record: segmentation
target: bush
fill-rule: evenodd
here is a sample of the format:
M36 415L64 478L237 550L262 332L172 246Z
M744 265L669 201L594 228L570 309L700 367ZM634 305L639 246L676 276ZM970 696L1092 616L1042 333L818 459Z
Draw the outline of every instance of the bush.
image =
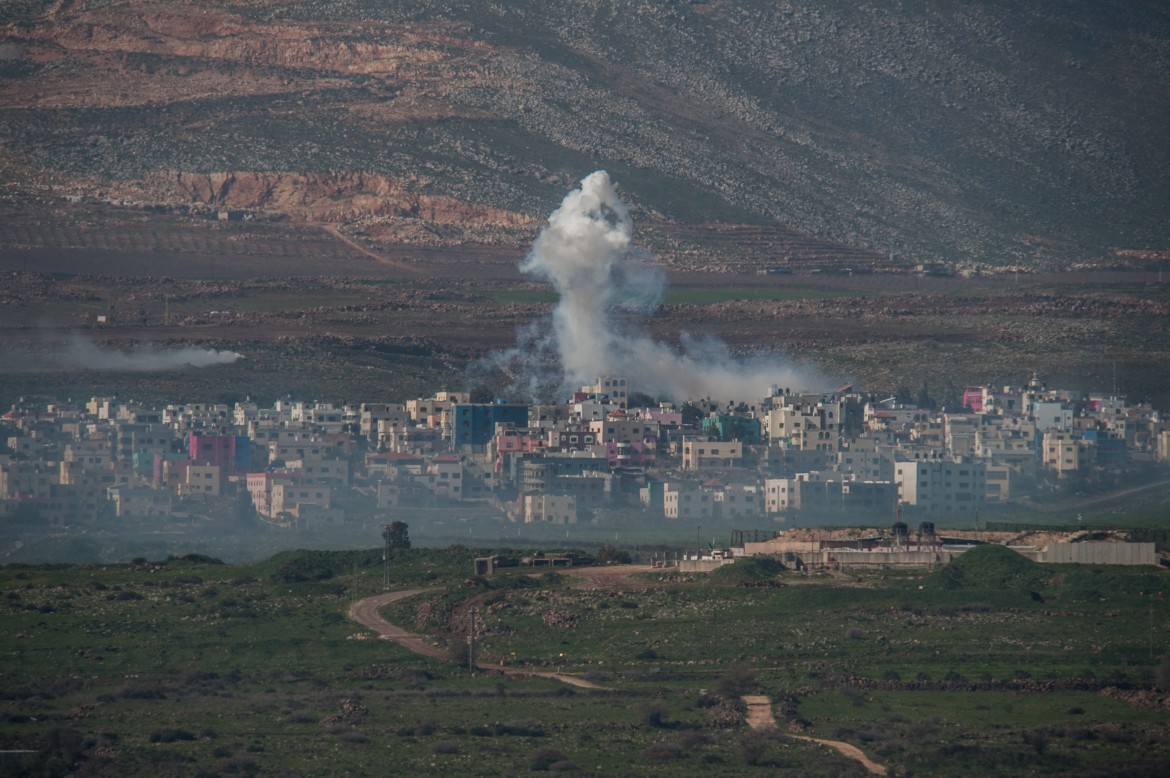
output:
M513 720L495 724L495 734L500 735L523 736L543 736L545 732L540 722L533 720Z
M740 741L741 753L746 764L750 766L758 766L764 764L764 758L776 737L775 730L753 730L742 737Z
M530 769L537 771L548 771L554 766L568 761L568 757L562 752L553 748L539 748L530 753L529 762Z
M710 736L703 732L696 730L690 730L683 733L677 738L676 742L679 747L685 750L689 750L701 747L708 744L711 740Z
M1160 660L1155 670L1155 684L1158 690L1165 692L1170 690L1170 652L1161 656Z
M740 663L732 665L716 684L716 692L724 698L739 697L752 691L756 688L757 684L755 673L750 667Z
M432 745L431 749L433 754L455 754L459 752L460 746L457 741L447 740L438 741Z
M613 563L628 564L633 560L627 551L621 550L609 544L603 544L596 555L596 562L600 564Z
M179 741L192 741L197 738L192 732L182 729L163 729L153 731L149 737L150 743L169 743Z
M641 722L644 727L651 728L669 728L674 725L666 721L667 711L666 707L658 703L651 703L643 709L641 717Z
M682 755L682 751L681 747L675 744L667 743L658 743L645 748L642 752L644 758L655 761L665 761L679 759Z

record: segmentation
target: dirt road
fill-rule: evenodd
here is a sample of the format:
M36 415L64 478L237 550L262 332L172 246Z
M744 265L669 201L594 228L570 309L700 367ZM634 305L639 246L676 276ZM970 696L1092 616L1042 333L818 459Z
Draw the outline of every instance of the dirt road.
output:
M377 632L380 638L391 640L416 653L431 657L443 659L448 658L446 649L431 644L422 636L409 632L386 621L378 612L380 608L397 601L438 590L434 589L411 589L380 594L354 602L347 611L350 619Z
M391 640L420 655L441 659L449 659L447 649L430 644L426 638L398 627L385 620L378 612L380 608L397 601L440 590L439 589L412 589L383 593L354 602L347 611L350 619L378 633L380 638ZM625 585L630 577L637 573L653 571L653 567L634 565L617 565L605 567L578 568L561 571L580 581L586 588L610 588ZM582 688L604 690L609 688L570 674L503 667L481 660L475 663L480 670L500 673L510 677L538 677L551 679ZM744 695L743 699L747 707L747 724L753 729L773 729L777 727L770 698L763 695ZM861 763L872 775L886 775L886 768L869 759L860 749L847 743L791 734L785 734L790 738L815 742L835 749L845 756Z
M379 594L354 602L347 611L350 619L378 633L380 639L391 640L413 652L433 658L449 659L448 649L431 644L424 636L410 632L388 622L378 613L379 609L394 602L439 590L435 589L411 589ZM547 678L582 688L595 689L604 689L608 688L574 675L547 671L525 670L498 666L486 661L477 661L476 666L481 670L501 673L510 677L538 677Z
M777 727L770 698L763 695L744 695L742 698L747 707L746 722L754 730L774 729ZM857 747L844 742L785 733L785 737L817 743L834 749L843 755L860 763L873 775L887 775L887 768L871 760Z

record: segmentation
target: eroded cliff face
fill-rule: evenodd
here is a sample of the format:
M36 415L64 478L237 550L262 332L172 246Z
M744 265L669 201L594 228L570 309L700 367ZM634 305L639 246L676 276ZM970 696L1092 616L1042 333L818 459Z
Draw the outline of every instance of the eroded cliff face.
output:
M781 259L807 244L842 268L857 267L853 251L866 250L906 269L923 262L1060 267L1166 249L1166 123L1170 20L1156 0L1134 0L1121 10L1080 3L1056 15L1038 4L975 5L957 0L878 7L814 0L798 3L665 3L649 0L572 3L429 0L297 3L277 0L122 0L117 3L25 0L0 5L0 142L31 174L4 178L0 159L0 196L148 191L176 202L235 208L233 201L307 220L370 219L370 234L397 219L388 235L409 234L430 241L448 241L443 214L470 210L470 228L520 212L540 219L584 174L609 169L642 219L703 227L710 224L763 225L792 233L759 240L761 254ZM266 191L273 174L377 175L399 183L404 193L343 183L338 203L316 202L318 182L294 176ZM163 170L235 177L221 195L179 179L164 194L153 179ZM314 189L298 199L280 191L289 181Z
M258 120L284 120L297 113L309 93L319 105L321 93L338 93L328 108L360 125L379 126L483 118L483 111L463 107L444 96L483 77L493 47L461 37L457 26L445 23L336 25L301 22L258 23L209 4L182 5L132 2L133 13L123 6L73 13L62 3L45 19L0 27L4 58L32 69L29 78L0 81L0 109L145 109L164 116L174 110L177 122L195 132L224 120L214 104L228 99L277 98L281 108L259 103L249 108ZM400 179L369 171L323 172L220 171L162 170L135 179L56 175L43 179L48 188L71 194L168 207L237 210L338 227L359 225L372 240L436 243L453 240L510 241L498 231L529 228L530 216L444 194L428 180ZM104 136L105 145L118 139Z
M296 220L318 223L343 224L379 217L414 219L437 225L518 228L529 227L533 221L530 217L501 209L475 205L449 197L418 192L428 184L424 181L399 182L382 175L365 173L282 173L235 171L210 173L162 172L146 182L146 188L162 200L170 202L191 202L214 207L281 214Z

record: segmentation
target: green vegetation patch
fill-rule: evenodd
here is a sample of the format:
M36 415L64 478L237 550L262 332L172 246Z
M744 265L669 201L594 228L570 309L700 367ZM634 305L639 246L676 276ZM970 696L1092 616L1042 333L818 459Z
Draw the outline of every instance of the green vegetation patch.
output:
M128 775L194 774L193 764L208 774L279 774L312 766L313 774L376 774L390 752L401 774L505 775L528 769L631 775L741 775L752 766L810 775L847 774L858 765L823 747L778 736L756 743L745 726L738 694L767 693L783 732L791 721L814 736L853 743L894 774L1096 774L1104 765L1141 766L1132 774L1165 774L1170 757L1164 712L1158 708L1170 602L1143 595L1165 580L1160 570L1048 565L1041 581L1031 563L973 550L962 567L966 587L927 586L939 576L867 574L820 581L781 573L773 559L742 560L708 576L645 574L608 587L580 587L571 574L516 568L494 577L472 577L471 559L493 552L453 546L445 549L362 550L285 552L257 564L235 565L197 554L117 565L10 565L0 568L0 746L37 750L28 774L48 774L50 760ZM513 677L417 655L350 622L345 615L353 599L380 593L388 571L391 588L428 590L382 610L384 617L460 654L471 606L477 608L477 658L522 672L564 670L606 687L584 690L539 677ZM1035 584L1043 603L1018 587ZM752 585L777 579L786 586Z
M759 556L740 559L733 564L723 566L713 571L710 575L710 580L715 583L736 584L754 584L775 579L785 568L781 563L770 557Z
M923 586L934 589L966 589L970 588L1014 590L1039 588L1043 577L1041 566L1007 547L995 544L987 544L971 549L925 579Z

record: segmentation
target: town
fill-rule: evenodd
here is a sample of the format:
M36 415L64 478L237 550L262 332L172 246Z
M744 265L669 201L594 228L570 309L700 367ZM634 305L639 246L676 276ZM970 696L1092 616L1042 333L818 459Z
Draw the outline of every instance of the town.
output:
M963 408L936 410L856 392L851 385L823 393L799 393L773 386L764 397L738 402L630 403L645 399L624 376L602 376L558 405L471 401L470 392L443 391L403 403L334 404L281 401L264 409L255 403L171 405L158 409L96 396L83 406L17 404L0 421L0 513L8 526L28 529L96 526L121 519L178 520L245 515L282 529L321 530L413 508L458 507L514 523L576 524L613 511L683 522L760 522L779 527L901 521L968 521L985 511L1060 491L1109 490L1137 473L1148 477L1170 461L1170 429L1163 412L1116 397L1047 388L1035 377L1023 387L969 386L962 394Z

